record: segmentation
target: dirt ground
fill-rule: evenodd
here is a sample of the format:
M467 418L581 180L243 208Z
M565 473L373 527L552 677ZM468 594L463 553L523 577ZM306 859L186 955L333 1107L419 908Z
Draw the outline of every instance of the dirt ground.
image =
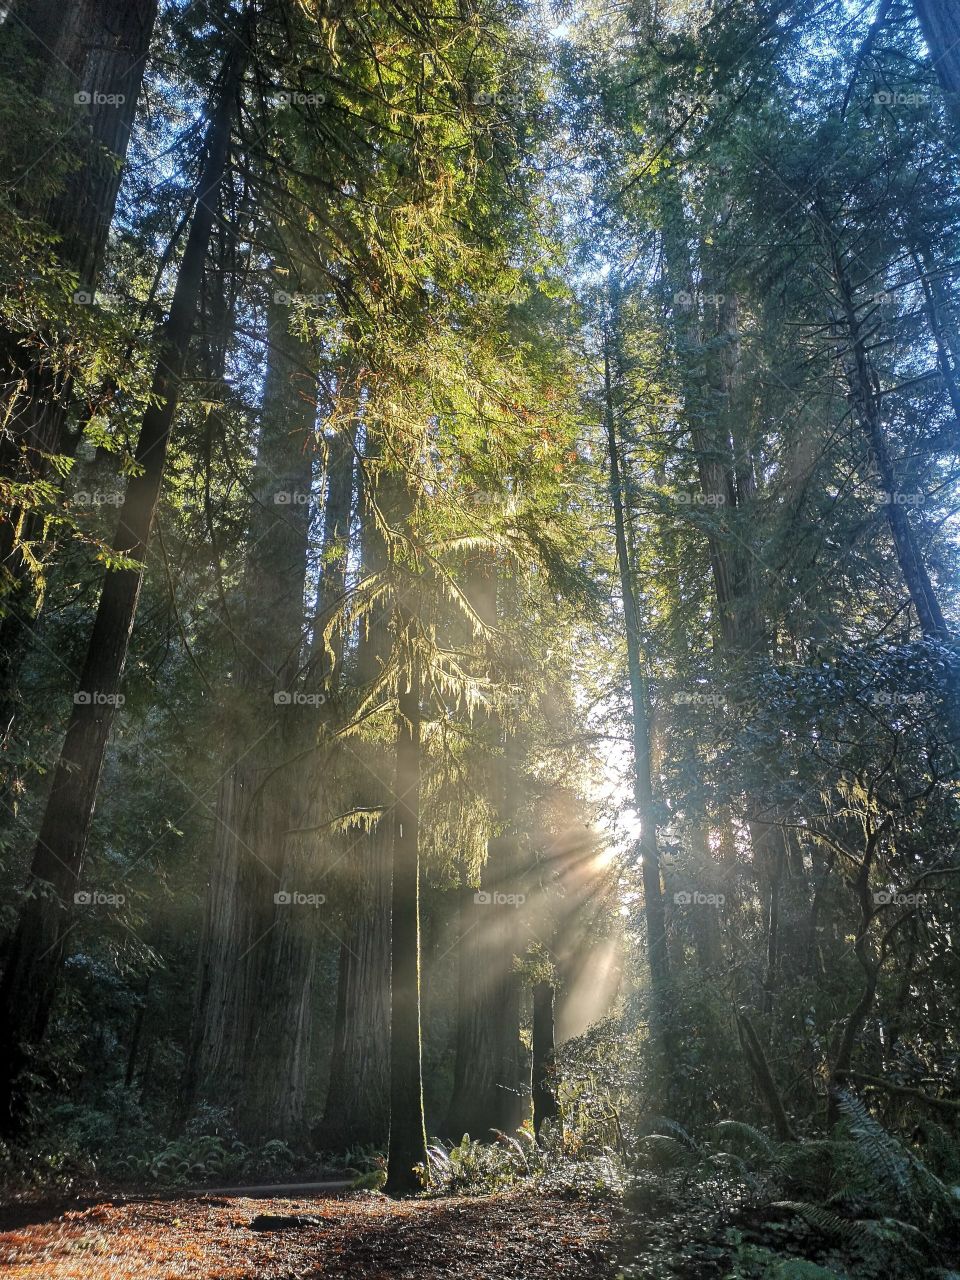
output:
M220 1199L210 1195L116 1205L102 1204L0 1234L0 1271L7 1280L318 1280L432 1280L456 1276L468 1280L603 1280L614 1275L612 1210L603 1204L536 1196L527 1191L480 1198L394 1201L370 1192L302 1199ZM259 1214L319 1218L319 1223L261 1231L250 1227Z

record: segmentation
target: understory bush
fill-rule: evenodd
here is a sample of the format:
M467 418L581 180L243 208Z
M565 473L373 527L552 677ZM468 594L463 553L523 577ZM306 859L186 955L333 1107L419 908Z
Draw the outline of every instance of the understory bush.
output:
M624 1268L625 1280L686 1274L681 1265L698 1258L698 1275L733 1280L762 1280L766 1277L802 1280L943 1280L945 1263L960 1260L960 1190L940 1178L908 1144L881 1126L857 1097L842 1092L837 1099L841 1122L829 1137L779 1143L754 1126L728 1119L695 1136L675 1121L653 1117L631 1148L626 1201L633 1217L631 1260Z
M0 1143L0 1181L11 1199L91 1194L104 1187L174 1188L218 1182L267 1181L304 1176L315 1171L313 1159L297 1154L283 1141L273 1140L252 1148L239 1141L220 1112L211 1108L194 1115L181 1136L171 1138L159 1132L141 1116L129 1116L65 1103L52 1110L43 1128L24 1146L12 1147Z

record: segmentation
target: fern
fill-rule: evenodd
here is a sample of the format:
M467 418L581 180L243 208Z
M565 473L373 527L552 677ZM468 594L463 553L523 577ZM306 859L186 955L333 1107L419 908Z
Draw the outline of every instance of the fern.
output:
M790 1211L820 1234L829 1237L834 1237L849 1242L865 1242L870 1234L867 1225L863 1220L846 1218L822 1206L796 1201L781 1201L773 1203L772 1208Z
M769 1163L776 1163L779 1154L777 1146L760 1130L744 1122L733 1120L722 1120L716 1125L714 1130L720 1143L732 1143L737 1149L755 1152L765 1157Z
M689 1133L678 1123L666 1117L658 1116L652 1116L647 1118L641 1127L641 1133L645 1136L650 1136L664 1134L678 1140L692 1151L698 1150L697 1143Z
M657 1166L664 1169L670 1169L690 1165L696 1157L695 1153L682 1142L671 1136L664 1134L648 1134L638 1143L641 1153L650 1157Z
M837 1090L836 1095L839 1110L847 1121L850 1132L868 1166L879 1182L897 1196L912 1199L910 1156L899 1142L874 1119L860 1100L842 1090Z
M923 1161L878 1123L859 1099L839 1089L836 1095L839 1110L847 1122L851 1136L867 1166L882 1190L886 1192L898 1208L905 1207L912 1218L925 1221L931 1216L939 1220L957 1217L958 1203L950 1188L928 1168Z

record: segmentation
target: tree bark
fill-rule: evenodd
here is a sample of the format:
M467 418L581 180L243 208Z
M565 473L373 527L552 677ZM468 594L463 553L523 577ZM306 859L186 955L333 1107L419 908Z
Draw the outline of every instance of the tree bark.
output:
M538 1140L544 1120L555 1119L560 1115L555 1090L556 1067L555 1062L554 992L552 984L548 982L538 982L533 989L532 1064L533 1123L535 1136Z
M386 1193L399 1196L416 1190L419 1184L413 1168L419 1163L427 1167L426 1138L423 1103L420 986L419 845L421 694L419 658L412 646L412 622L403 609L399 639L409 646L408 686L399 693L397 725L397 754L393 824L390 1089L390 1131Z
M64 179L63 189L40 209L24 208L23 213L41 217L58 238L57 255L62 266L76 273L81 290L93 296L101 267L141 88L149 43L156 18L157 0L83 0L73 6L41 0L35 6L17 5L6 20L13 35L24 35L27 55L36 59L34 84L37 95L64 108L81 127L71 136L82 162ZM19 334L3 330L0 334L0 383L4 388L4 418L9 427L0 440L0 477L8 479L49 478L48 456L65 451L64 424L69 388L21 346ZM8 596L0 626L0 739L9 739L17 709L17 683L28 642L34 605L21 541L39 536L42 524L30 513L12 509L0 523L0 589ZM92 101L86 105L73 102L74 93L87 93ZM26 528L16 533L22 519Z
M345 932L340 947L337 1000L329 1080L324 1112L314 1140L321 1149L336 1151L355 1145L385 1147L389 1139L391 927L391 863L393 828L390 817L383 817L372 830L360 833L352 848L345 883ZM356 682L361 691L373 686L388 656L390 641L385 614L378 609L361 630L356 661ZM352 750L362 752L366 766L353 793L354 803L360 808L387 808L389 797L387 754L374 744L357 744ZM361 513L361 555L364 575L385 573L388 563L385 544L368 505L369 480L362 465L358 469L358 508ZM332 471L328 494L331 546L335 545L341 520L347 520L349 504L343 501L341 484ZM374 459L377 443L367 440L364 461ZM332 455L333 466L344 466L345 448ZM329 600L318 601L318 618L332 606ZM350 444L351 471L354 445Z
M930 53L933 67L945 96L947 108L953 118L957 131L957 140L960 144L960 13L950 0L913 0L914 9Z
M529 1070L520 1037L520 979L511 964L519 948L516 907L498 903L495 895L516 892L515 841L508 838L489 841L488 860L481 878L481 893L489 900L478 902L474 887L466 883L459 891L458 991L453 1090L444 1126L448 1138L458 1142L466 1133L482 1141L490 1140L495 1131L511 1133L523 1123L528 1105L525 1076Z
M496 898L516 892L518 887L517 784L521 769L515 736L504 734L498 715L491 713L477 717L476 729L484 744L499 754L488 787L488 801L504 834L488 839L486 860L479 882L487 901L477 901L468 869L464 866L458 906L458 993L455 1038L454 1085L444 1127L451 1140L459 1141L466 1132L481 1140L491 1139L494 1130L511 1133L522 1124L528 1109L527 1093L529 1067L520 1036L521 982L512 960L524 950L518 908ZM499 575L486 559L474 559L467 567L466 592L474 611L489 628L497 627Z
M135 455L140 471L129 482L114 544L118 553L139 562L139 567L107 572L76 697L34 852L27 895L21 907L0 990L0 1059L0 1132L12 1133L23 1119L15 1097L16 1083L45 1034L61 971L65 936L70 926L69 904L78 886L117 695L119 691L143 577L143 561L160 492L169 437L180 393L218 196L227 165L234 106L243 70L238 44L229 55L222 92L208 128L206 158L197 192L197 201L154 376L150 405L145 413Z
M669 976L665 921L651 767L649 715L646 682L642 665L639 618L627 545L623 495L623 478L615 411L611 346L615 339L608 329L604 345L604 368L605 420L609 465L609 485L614 516L617 558L624 616L631 701L634 769L633 774L634 802L640 825L640 848L649 966L653 985L662 990ZM610 328L616 324L615 303L611 307Z
M843 362L854 410L867 442L880 484L886 498L886 515L895 554L922 632L927 638L947 638L948 632L942 611L927 570L922 553L905 508L900 502L895 472L883 430L877 381L870 363L863 334L854 303L852 287L835 240L826 233L834 278L844 309L838 323L850 345Z
M317 408L317 359L310 344L289 333L287 309L273 304L267 312L272 340L265 383L244 583L244 608L234 623L239 636L236 698L240 701L224 751L240 757L224 779L218 796L216 841L200 967L192 1053L182 1098L188 1106L204 1096L232 1109L239 1134L246 1142L301 1138L307 1078L316 906L276 899L285 892L308 893L310 840L292 833L302 822L309 782L291 762L316 734L320 712L300 698L312 474L312 448Z
M347 931L340 948L337 1002L328 1092L315 1143L323 1150L341 1151L354 1146L386 1147L390 1132L390 1074L389 1069L391 942L390 854L392 833L388 826L363 835L351 858L351 900L348 904Z

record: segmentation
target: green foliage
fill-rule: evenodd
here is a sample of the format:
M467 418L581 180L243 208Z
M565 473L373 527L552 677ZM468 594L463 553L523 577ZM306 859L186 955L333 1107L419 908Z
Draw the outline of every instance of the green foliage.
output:
M724 1273L724 1280L844 1280L843 1276L834 1271L804 1259L784 1258L766 1247L746 1243L737 1239L730 1269Z
M726 1242L728 1275L744 1280L775 1275L837 1274L862 1280L931 1276L937 1256L958 1238L958 1201L914 1153L876 1121L852 1095L844 1100L845 1129L832 1138L779 1143L755 1126L739 1121L723 1121L695 1139L680 1126L661 1117L650 1121L648 1132L634 1146L627 1201L633 1213L666 1221L693 1213L714 1214L709 1240Z
M465 1135L459 1144L432 1141L428 1148L432 1191L438 1194L458 1193L472 1195L490 1194L513 1186L530 1185L549 1193L588 1196L615 1196L622 1192L624 1184L623 1160L616 1151L602 1144L602 1134L579 1132L575 1138L567 1134L563 1123L546 1121L538 1144L529 1128L524 1127L513 1134L498 1133L495 1143L480 1143ZM421 1167L421 1182L426 1183Z

